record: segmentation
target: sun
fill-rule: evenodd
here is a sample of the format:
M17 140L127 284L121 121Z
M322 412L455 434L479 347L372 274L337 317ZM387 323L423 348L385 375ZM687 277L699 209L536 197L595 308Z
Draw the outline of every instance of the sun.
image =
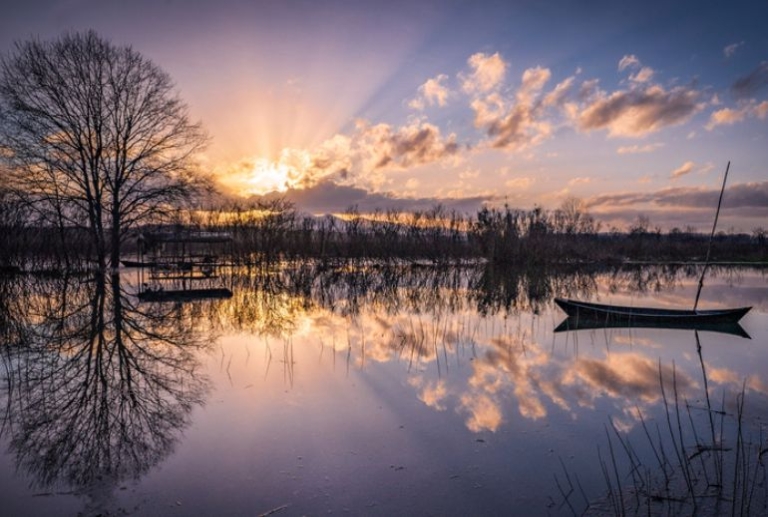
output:
M292 185L291 169L285 164L273 162L267 159L259 158L254 161L253 167L245 179L245 183L244 188L248 194L262 195L271 192L286 192Z

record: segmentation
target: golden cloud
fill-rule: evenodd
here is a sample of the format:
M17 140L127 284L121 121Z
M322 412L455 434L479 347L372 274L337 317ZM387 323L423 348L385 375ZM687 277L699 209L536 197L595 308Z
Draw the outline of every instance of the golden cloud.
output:
M471 71L469 75L463 76L462 89L467 93L486 93L498 87L502 82L506 73L507 65L498 52L492 55L488 55L483 53L477 53L471 56L468 61Z
M440 74L433 78L429 79L418 88L418 97L409 103L409 107L419 110L423 110L427 106L432 106L436 105L440 107L446 106L451 91L443 84L449 77L444 74Z
M643 88L617 91L609 95L602 93L598 94L593 102L584 108L579 115L577 122L579 128L586 131L601 129L607 129L610 136L641 137L659 130L665 127L682 124L703 109L704 105L699 101L700 93L692 88L678 87L668 90L659 85L653 85Z
M677 178L688 174L692 172L695 166L695 163L691 161L686 161L683 165L678 168L671 173L671 178Z

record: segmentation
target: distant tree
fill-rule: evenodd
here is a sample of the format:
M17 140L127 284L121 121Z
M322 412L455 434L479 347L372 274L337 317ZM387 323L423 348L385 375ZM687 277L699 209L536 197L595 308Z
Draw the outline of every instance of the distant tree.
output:
M635 222L629 227L629 231L630 235L637 236L641 236L645 235L649 233L650 223L649 217L643 214L639 214Z
M555 211L554 215L558 231L570 235L574 234L595 233L599 230L599 225L595 223L594 218L589 214L584 202L578 198L573 196L568 196L563 201L560 207Z
M193 172L190 159L205 144L206 138L199 124L190 122L185 104L180 100L169 75L129 46L116 46L91 31L65 35L57 40L46 42L35 40L17 43L12 52L0 59L0 157L9 167L11 184L45 220L56 225L88 228L101 269L106 267L108 257L113 267L119 262L121 243L129 230L139 222L171 212L180 201L190 199L203 183Z
M766 241L766 237L768 233L763 227L757 227L753 229L752 234L753 237L760 246L765 245Z

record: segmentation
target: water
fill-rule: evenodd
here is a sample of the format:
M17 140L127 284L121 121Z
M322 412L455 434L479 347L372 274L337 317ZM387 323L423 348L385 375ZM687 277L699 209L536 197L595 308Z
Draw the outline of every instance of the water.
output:
M129 270L117 278L17 278L3 281L0 323L3 338L0 497L4 515L357 515L572 515L571 509L612 512L618 499L605 498L608 484L602 468L616 459L623 492L634 487L620 440L632 445L649 476L662 476L644 428L665 439L666 454L673 457L666 415L680 413L686 447L705 442L709 414L727 413L715 439L738 449L731 433L741 413L743 441L759 452L768 444L760 431L768 413L768 277L755 269L714 269L708 277L700 308L754 305L741 324L752 339L716 332L697 333L688 330L606 329L553 333L564 316L551 302L556 295L620 304L689 307L695 295L696 271L670 268L525 273L485 269L369 268L314 269L305 267L230 272L223 280L235 295L230 299L180 303L139 303L137 275ZM761 514L762 492L755 489L751 511Z

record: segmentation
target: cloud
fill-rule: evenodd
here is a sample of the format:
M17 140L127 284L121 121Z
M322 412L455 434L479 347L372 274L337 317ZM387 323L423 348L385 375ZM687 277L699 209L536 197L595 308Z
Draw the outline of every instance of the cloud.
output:
M548 105L542 101L542 90L552 75L548 69L537 67L523 71L521 83L513 99L507 99L497 92L493 92L483 97L477 97L470 104L475 113L475 126L485 130L490 139L488 143L491 147L514 151L523 150L540 143L552 134L552 125L545 117ZM559 85L549 94L556 95L564 95L563 91L569 85ZM553 103L556 97L550 97Z
M370 213L376 210L423 211L440 204L448 210L455 210L462 213L476 213L490 198L481 196L460 198L446 198L430 197L412 198L401 197L388 193L376 193L360 187L340 185L328 179L307 188L292 188L283 193L275 192L260 196L253 196L250 200L270 200L278 198L283 198L292 203L301 211L316 214L341 213L351 206L357 206L359 211L363 213Z
M594 211L596 216L602 220L611 217L628 221L635 219L639 213L653 216L654 222L660 224L664 221L667 226L681 226L690 224L704 228L711 225L714 210L717 205L720 191L718 188L686 187L672 187L653 192L630 192L600 195L585 200L585 206ZM735 184L725 190L723 204L723 215L742 218L748 224L765 224L758 222L768 217L768 181ZM750 227L744 227L741 231L748 231Z
M695 163L691 161L686 161L683 165L678 168L671 173L671 178L678 178L682 176L686 175L692 172L695 166Z
M751 73L736 80L731 87L731 91L736 98L744 98L753 96L761 90L768 87L768 61L762 61Z
M353 183L365 185L370 188L379 189L387 182L386 172L392 170L402 170L439 161L456 155L459 150L455 135L443 136L439 128L424 121L414 120L408 125L397 127L383 123L371 125L366 121L358 121L355 131L351 137L345 137L338 135L322 144L310 154L309 166L302 171L303 177L302 185L309 186L329 178L334 178L343 183Z
M573 186L591 183L592 179L593 178L587 177L575 177L568 181L568 186Z
M649 67L642 67L637 73L630 75L630 80L637 83L645 83L650 82L653 77L655 73L653 69Z
M522 190L527 189L535 182L534 178L526 177L520 177L509 180L505 182L505 186L512 189L518 189Z
M647 144L642 146L638 145L626 146L622 146L617 149L617 154L630 154L649 153L654 151L664 146L664 143L658 142L657 143Z
M704 107L699 101L700 93L693 88L677 87L666 91L661 85L651 85L644 88L617 91L611 94L599 93L591 104L585 107L579 115L577 123L580 129L588 131L607 128L610 136L641 137L666 127L684 123Z
M556 87L544 97L543 102L544 106L549 107L563 107L566 103L567 97L571 92L575 80L575 76L571 76L556 85Z
M634 55L626 55L619 61L618 68L619 71L623 71L628 68L632 67L632 68L640 66L640 62L638 58Z
M655 72L651 67L643 66L635 55L626 55L619 61L618 70L633 69L637 71L629 76L629 88L608 93L599 89L596 80L584 81L581 90L581 98L582 104L579 109L570 113L573 123L581 130L588 131L607 128L609 136L634 137L642 137L666 127L685 123L694 115L703 109L706 103L700 101L701 92L692 87L680 86L669 88L653 83Z
M520 104L531 104L541 91L551 77L551 73L549 69L539 67L524 70L521 85L517 93L517 99Z
M436 161L455 154L459 147L453 134L445 138L442 136L439 128L426 122L416 121L411 124L395 129L387 124L379 124L372 126L362 123L358 125L359 133L356 138L357 150L365 159L369 168L377 169L386 167L407 168Z
M723 53L726 58L729 58L733 56L739 48L745 44L745 43L746 42L742 41L741 42L730 44L725 47L724 46Z
M356 122L355 130L350 136L337 134L310 150L289 148L283 149L277 160L271 161L264 158L245 159L234 165L217 171L221 184L230 189L246 195L290 188L308 188L328 179L341 184L354 184L374 190L381 190L388 181L388 173L394 170L400 171L440 161L458 155L459 147L454 134L444 136L438 127L422 120L413 120L409 124L398 127L383 123L373 125L363 120Z
M717 110L711 114L709 122L705 127L709 130L711 130L720 125L731 125L744 120L747 115L746 109L739 109L723 108L718 110Z
M619 70L630 69L634 72L624 88L617 91L602 91L596 79L587 79L576 85L580 70L551 87L552 73L549 68L538 66L523 70L516 87L505 84L508 65L500 54L475 53L467 60L468 68L457 76L462 88L453 92L448 89L449 75L438 74L424 82L409 105L420 110L430 106L444 106L454 97L464 93L474 116L474 126L484 135L472 147L483 149L493 148L511 152L525 151L540 144L562 129L607 130L609 136L642 137L666 127L684 123L708 103L700 100L702 93L692 87L680 86L667 88L653 83L654 73L650 67L643 67L635 55L625 55L619 63ZM462 150L471 148L459 144L455 133L446 133L422 116L412 117L405 124L397 125L359 120L350 133L336 135L311 149L284 149L275 163L263 161L241 164L229 174L231 187L249 193L262 193L271 189L277 190L311 188L328 182L361 188L368 192L386 192L392 190L393 174L408 171L407 175L400 174L400 185L410 178L409 189L413 191L418 180L417 173L429 165L457 164L462 158ZM650 144L643 146L623 146L616 151L620 154L651 152L663 144ZM750 113L757 117L768 115L768 101L763 104L752 104ZM508 188L527 189L532 182L523 178L509 181ZM440 195L462 196L461 191L446 188ZM713 116L713 124L722 123L728 113ZM461 187L468 178L466 172L457 178Z
M427 106L432 106L436 105L440 107L446 106L451 91L443 84L449 77L443 73L433 78L429 79L419 87L418 91L419 95L409 103L409 107L418 110L423 110Z
M758 103L754 100L740 103L739 108L724 108L714 111L711 115L706 127L707 130L711 130L718 126L725 125L732 125L736 123L741 122L749 118L754 118L765 119L768 115L768 100Z
M593 99L601 94L599 87L599 79L594 79L584 80L581 85L579 90L578 97L580 101L587 102Z
M462 76L462 89L467 93L486 93L498 87L504 79L506 73L507 65L498 52L492 55L488 55L483 53L477 53L471 56L468 61L471 71L469 75Z
M634 55L626 55L619 61L618 70L623 71L629 68L639 70L635 73L630 75L629 80L635 83L647 83L653 78L655 71L650 67L646 66L642 66L640 60Z

